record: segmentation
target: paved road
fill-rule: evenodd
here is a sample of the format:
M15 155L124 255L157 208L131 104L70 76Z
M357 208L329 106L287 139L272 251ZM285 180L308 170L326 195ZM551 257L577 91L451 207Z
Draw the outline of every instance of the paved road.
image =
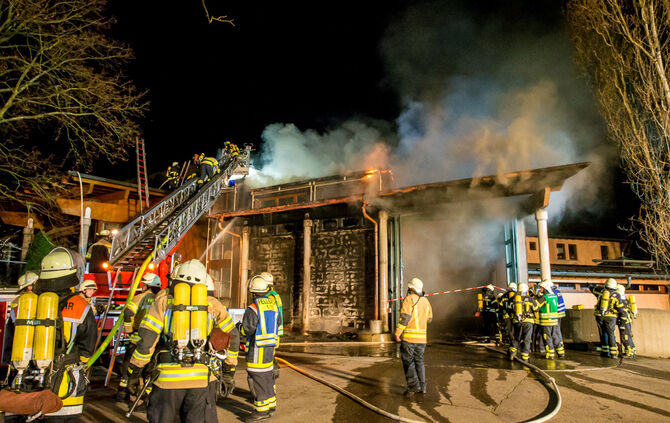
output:
M282 345L282 356L291 363L347 390L380 408L406 418L422 421L457 422L484 421L488 423L524 421L545 414L555 405L556 399L546 385L522 365L508 362L502 355L478 346L434 343L428 346L426 353L427 376L429 383L428 393L409 399L402 395L405 388L401 365L395 354L395 345L377 346L330 344L305 347ZM616 421L637 422L670 421L670 360L640 358L620 364L587 352L568 351L568 358L551 363L541 358L534 359L533 363L548 370L558 383L563 401L562 409L551 422L567 422L582 421L611 423ZM277 383L278 409L271 422L385 422L390 420L363 407L329 388L290 369L283 368ZM123 404L113 402L113 390L93 387L87 398L83 422L125 421ZM240 421L251 412L250 398L243 360L236 375L237 388L230 398L219 401L219 422ZM147 419L139 412L130 421L143 422Z

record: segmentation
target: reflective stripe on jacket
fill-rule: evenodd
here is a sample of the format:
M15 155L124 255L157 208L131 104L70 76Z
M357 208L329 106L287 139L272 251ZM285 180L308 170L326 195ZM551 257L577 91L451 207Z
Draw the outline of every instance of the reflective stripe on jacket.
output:
M243 318L241 335L247 336L247 355L246 359L248 372L259 372L272 371L274 362L274 352L278 339L277 335L279 314L274 300L264 296L255 299L246 310Z
M557 313L558 301L557 297L554 293L546 292L540 299L539 305L540 323L541 326L558 326L558 311Z
M155 294L149 290L148 290L135 296L124 310L124 331L128 334L130 334L130 342L136 344L139 340L139 336L137 332L145 315L146 315L152 304L155 298Z
M278 336L283 336L284 332L283 319L283 306L281 298L277 292L273 290L269 293L269 297L274 299L276 303L279 315L279 324L278 333L277 331Z
M427 324L431 321L433 316L430 304L426 297L421 297L412 291L407 295L403 301L400 312L400 320L395 331L395 335L400 337L405 341L412 343L427 343Z

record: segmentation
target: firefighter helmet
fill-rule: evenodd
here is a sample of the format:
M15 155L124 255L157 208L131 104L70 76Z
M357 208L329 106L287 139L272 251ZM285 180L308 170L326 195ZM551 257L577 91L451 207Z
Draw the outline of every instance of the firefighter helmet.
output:
M612 278L608 278L605 282L605 287L608 289L616 290L617 284L616 280Z
M172 167L177 167L178 166L178 162L173 162L172 165Z
M274 282L274 279L272 274L268 272L263 272L258 276L260 276L267 281L270 286L273 286Z
M510 290L514 292L517 292L517 284L514 282L512 282L508 284L508 290Z
M520 282L518 286L518 292L521 294L527 294L529 290L529 287L527 283Z
M87 289L92 289L96 290L98 289L97 285L95 281L90 279L87 279L82 282L79 286L79 287L78 291L81 292L85 291Z
M539 285L539 287L543 289L547 292L552 292L552 285L551 281L544 279Z
M617 293L621 296L622 300L624 298L625 292L625 286L620 284L618 284L616 288Z
M79 254L71 251L63 247L56 247L42 259L41 266L40 279L53 279L74 274L76 273L78 268L83 260Z
M153 273L147 273L142 277L142 282L146 285L150 287L156 287L160 288L161 286L161 281L159 276Z
M103 229L99 234L99 236L104 237L109 237L111 235L111 231L107 229Z
M27 271L25 274L20 277L19 277L18 281L19 289L23 289L29 286L34 284L39 279L39 275L31 271Z
M486 285L485 289L492 291L494 290L494 285L490 284L489 284L487 285Z
M420 279L416 278L414 278L409 282L408 287L409 289L414 291L415 292L420 295L422 295L423 289L423 283Z
M205 267L198 259L192 259L181 264L176 270L175 280L192 284L205 284L206 282L207 272Z
M256 294L264 294L270 291L270 284L264 278L259 275L252 277L249 286L249 292Z

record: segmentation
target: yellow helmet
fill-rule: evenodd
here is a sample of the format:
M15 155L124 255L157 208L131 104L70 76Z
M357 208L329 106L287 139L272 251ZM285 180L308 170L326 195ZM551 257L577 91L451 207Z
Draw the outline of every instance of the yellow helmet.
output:
M56 247L42 259L41 266L40 279L53 279L77 273L78 263L78 254L63 247Z
M198 259L192 259L181 264L173 273L176 273L174 279L183 282L194 284L206 284L207 272L205 267Z
M270 285L265 278L258 275L252 278L249 285L249 292L256 294L264 294L270 292Z
M262 272L259 276L266 280L270 286L273 286L274 282L273 282L274 280L273 275L268 272Z
M414 278L409 282L408 287L409 289L414 290L417 294L421 295L423 291L423 283L420 279L416 278Z
M79 286L79 287L78 291L81 292L85 291L87 289L92 289L97 290L98 288L96 282L92 280L84 280Z
M39 275L31 271L27 271L25 274L18 278L18 281L19 289L23 289L27 287L28 286L33 285L39 279Z

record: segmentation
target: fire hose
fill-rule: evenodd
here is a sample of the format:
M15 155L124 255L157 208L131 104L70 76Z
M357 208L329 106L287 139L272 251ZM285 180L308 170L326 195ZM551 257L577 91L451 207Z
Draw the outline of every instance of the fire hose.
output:
M410 423L422 423L419 421L406 418L391 413L381 409L373 405L352 393L340 387L314 375L298 367L279 357L274 357L280 362L297 372L302 374L316 381L325 385L369 409L381 415L393 420Z

